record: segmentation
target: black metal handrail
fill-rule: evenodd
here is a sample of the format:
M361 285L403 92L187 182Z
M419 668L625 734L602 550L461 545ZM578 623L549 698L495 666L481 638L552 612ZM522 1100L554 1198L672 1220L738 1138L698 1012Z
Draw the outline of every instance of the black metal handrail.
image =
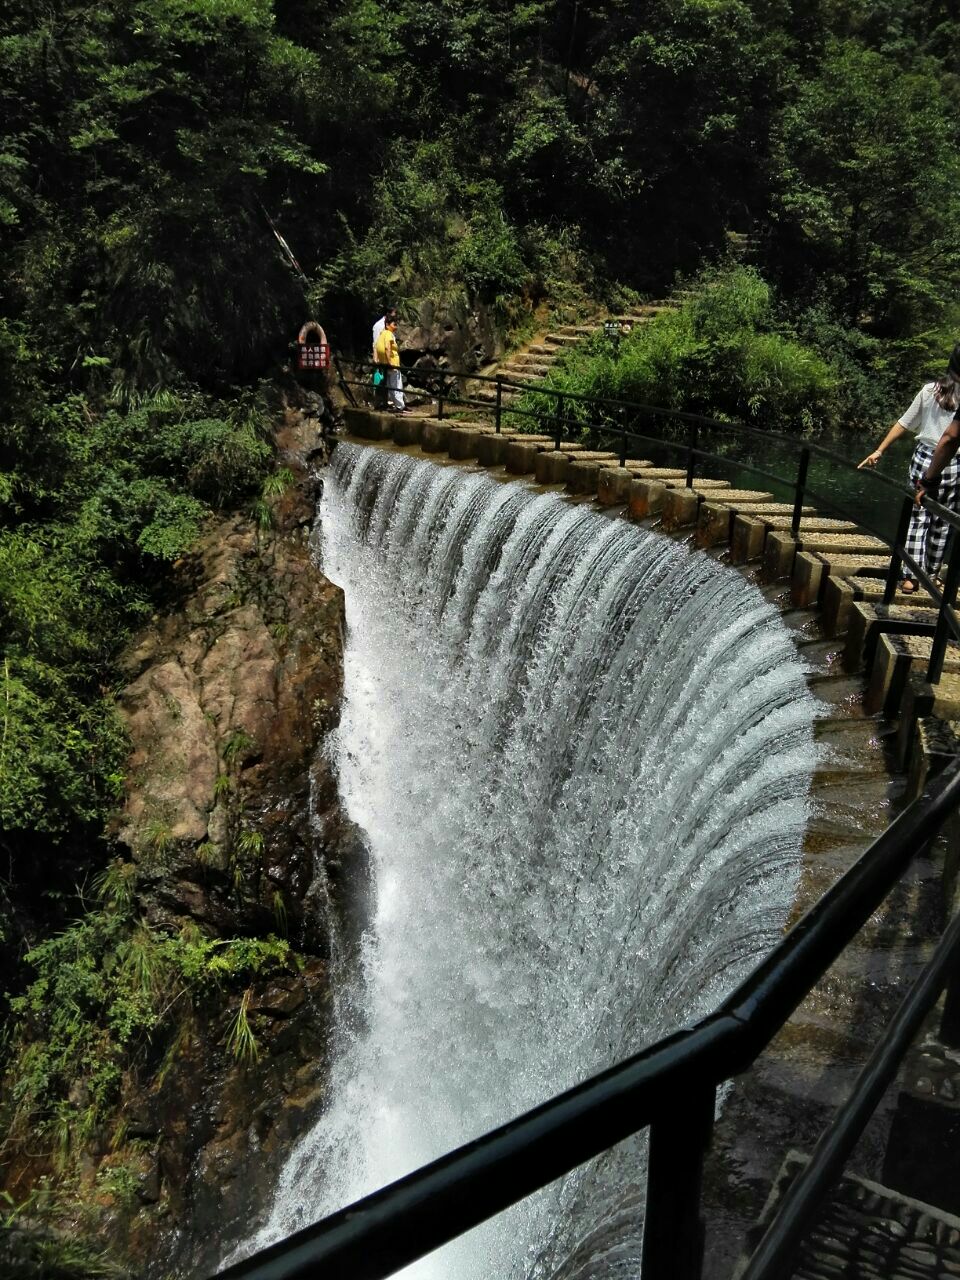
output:
M440 420L451 403L488 412L491 405L461 390L469 381L495 385L494 426L500 434L505 414L539 422L542 416L537 410L503 405L504 388L553 399L555 412L549 415L554 427L555 448L559 448L565 432L572 426L581 432L612 435L620 440L620 466L626 465L628 447L651 444L682 452L687 458L686 486L693 487L697 459L729 466L732 460L699 447L700 431L708 428L731 436L782 443L799 454L796 477L791 480L739 459L733 464L761 480L793 489L794 503L791 530L794 539L800 535L803 507L809 498L838 518L851 518L844 505L810 487L807 478L811 457L818 456L848 471L859 470L847 458L824 446L778 432L761 430L738 422L721 421L699 414L613 398L588 396L511 379L448 369L415 367L404 372L414 386L421 382L436 398ZM954 530L943 590L904 546L915 495L892 478L870 471L870 483L881 483L901 496L901 510L894 539L859 515L854 518L858 527L885 542L891 553L882 604L892 604L903 565L926 588L938 609L926 677L931 685L940 682L948 641L960 642L960 617L954 607L960 583L960 515L925 495L922 505ZM569 420L564 409L572 400L599 409L625 410L683 423L690 430L684 444L631 429L621 422ZM374 363L336 358L340 383L353 399L352 387L369 390L369 378L347 379L343 371L346 366L366 375L378 367Z
M710 1136L717 1087L748 1068L895 885L915 857L929 846L945 819L960 806L960 762L955 761L930 783L714 1014L421 1169L222 1272L223 1280L298 1280L320 1275L326 1280L380 1280L534 1192L619 1141L649 1126L651 1130L643 1256L645 1280L698 1280L702 1263L700 1197L703 1162ZM853 1092L854 1118L844 1117L842 1141L828 1143L828 1156L818 1158L818 1173L784 1231L784 1248L793 1246L843 1164L849 1146L872 1111L879 1077L890 1069L893 1049L880 1051L881 1069L868 1068ZM957 940L957 926L952 926L932 967L893 1025L891 1035L901 1058L906 1031L929 1009L942 987ZM774 1273L758 1268L751 1280L767 1280Z

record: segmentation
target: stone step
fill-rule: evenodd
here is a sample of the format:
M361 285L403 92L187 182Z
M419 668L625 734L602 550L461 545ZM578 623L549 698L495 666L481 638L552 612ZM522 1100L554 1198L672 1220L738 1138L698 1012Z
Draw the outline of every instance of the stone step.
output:
M574 346L578 344L580 340L577 336L554 333L550 333L544 339L544 345L547 349L566 348ZM536 348L532 347L529 349L533 350Z
M909 672L913 669L925 672L931 656L933 644L932 637L915 635L881 633L878 638L864 701L865 708L870 714L879 713L894 716L899 712ZM955 675L960 674L960 647L952 643L947 645L942 671Z
M858 527L855 523L813 514L805 517L801 516L800 533L837 533L846 532L853 533L857 531ZM762 516L768 527L779 530L790 530L792 526L792 516Z
M960 1276L960 1219L945 1210L851 1173L843 1174L803 1240L792 1276L799 1280L923 1280L954 1280ZM808 1157L792 1150L783 1162L758 1226L765 1230L792 1183L808 1163ZM744 1257L734 1271L739 1275L748 1261Z
M595 323L583 325L565 325L559 326L556 332L566 336L571 336L584 337L594 333L602 328L602 323Z
M472 400L477 401L484 405L495 404L497 397L496 389L485 386L470 394ZM523 394L523 389L504 386L501 393L501 402L506 403L508 399L514 399Z
M854 599L878 602L882 600L885 588L885 577L871 577L850 576L847 581L854 594ZM935 611L936 603L931 595L921 586L916 592L906 593L898 589L895 594L895 604L908 606L913 602L915 606L927 606Z
M798 550L824 554L886 554L889 558L889 549L882 539L873 536L860 533L847 534L839 533L836 534L816 534L798 539Z
M550 365L528 364L502 365L498 370L498 374L514 381L527 381L531 379L542 380L550 370Z
M772 502L753 505L749 509L748 514L755 517L778 516L793 516L793 504ZM816 515L816 509L809 506L802 506L801 515Z
M552 367L556 362L556 355L533 354L528 352L523 352L508 358L499 368L501 370L518 367L531 367L541 368L546 370Z
M738 508L742 506L746 510L751 513L758 508L767 504L772 500L773 495L762 491L744 490L735 489L731 488L718 495L716 502ZM694 480L694 487L701 482Z

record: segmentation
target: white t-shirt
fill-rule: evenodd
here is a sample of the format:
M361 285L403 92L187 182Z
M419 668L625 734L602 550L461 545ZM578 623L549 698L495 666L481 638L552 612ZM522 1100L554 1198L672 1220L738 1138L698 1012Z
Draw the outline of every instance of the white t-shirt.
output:
M384 315L374 323L372 334L372 350L376 348L377 339L383 331L386 325L386 316Z
M946 428L956 415L956 410L940 408L935 398L934 393L937 383L931 382L923 386L907 410L898 420L900 425L917 437L917 442L935 446Z

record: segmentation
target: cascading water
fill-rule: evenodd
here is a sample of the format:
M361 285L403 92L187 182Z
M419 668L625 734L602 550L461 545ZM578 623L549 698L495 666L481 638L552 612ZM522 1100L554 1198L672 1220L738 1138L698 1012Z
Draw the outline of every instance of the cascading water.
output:
M737 574L654 533L484 475L341 444L337 450L322 509L323 569L345 588L349 623L344 714L336 746L347 809L368 833L376 870L377 901L354 1012L344 1011L328 1109L288 1159L267 1224L243 1252L313 1221L596 1072L714 1007L779 935L794 890L814 757L814 709L793 644L772 607ZM636 1277L641 1233L643 1143L636 1138L404 1273L449 1279Z

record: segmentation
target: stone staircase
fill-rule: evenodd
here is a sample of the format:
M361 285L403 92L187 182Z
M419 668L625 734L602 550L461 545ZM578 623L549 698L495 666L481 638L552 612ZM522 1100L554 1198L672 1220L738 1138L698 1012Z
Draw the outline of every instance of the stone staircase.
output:
M656 301L636 307L629 314L609 315L578 325L561 325L483 370L484 377L495 377L500 375L512 383L521 383L525 387L535 387L567 352L584 340L603 330L606 324L617 324L621 333L629 332L634 326L646 324L658 314L676 306L669 301ZM471 399L484 403L493 403L496 399L496 391L487 383L474 383L469 389ZM521 390L508 386L503 389L503 399L506 404L521 394Z

